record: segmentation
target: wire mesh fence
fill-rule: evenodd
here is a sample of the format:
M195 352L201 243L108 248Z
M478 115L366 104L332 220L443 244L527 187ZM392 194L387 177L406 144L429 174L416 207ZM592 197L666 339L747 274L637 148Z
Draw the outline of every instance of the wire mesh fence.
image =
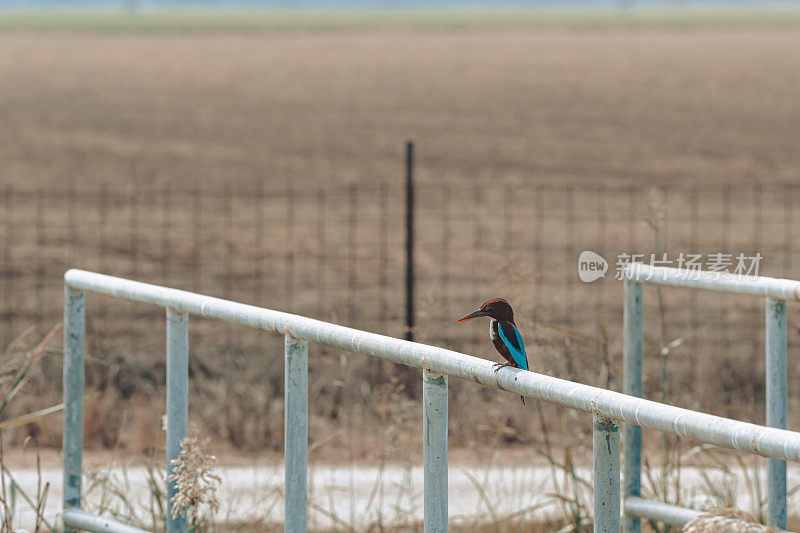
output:
M68 268L82 268L305 315L399 337L405 332L404 184L380 181L348 185L288 180L238 188L229 186L155 187L132 184L127 187L77 188L66 182L62 187L31 189L21 185L2 189L2 333L4 344L31 325L43 331L62 317L62 273ZM621 358L622 283L614 279L619 254L666 254L671 262L683 253L762 255L758 274L798 279L800 260L794 237L800 233L800 218L793 211L799 192L796 184L678 184L656 188L633 185L506 182L438 182L424 179L416 183L417 340L491 357L483 328L453 327L453 321L494 295L508 298L514 305L523 332L544 370L575 380L597 375L600 351L613 363ZM727 395L740 397L728 403L742 407L741 397L763 397L763 308L751 299L721 294L700 299L690 291L671 291L661 299L646 295L645 313L655 318L645 336L652 355L644 365L657 365L658 348L680 338L681 345L670 357L671 370L687 377L679 385L697 391L688 407L706 404L725 405ZM135 354L155 346L149 332L162 329L163 314L132 304L114 304L100 299L88 325L88 351L101 357L122 350ZM245 352L260 350L258 333L229 331L224 339L197 323L191 334ZM583 250L592 250L610 262L606 277L587 284L578 279L577 258ZM549 359L548 348L571 344L579 356ZM790 321L790 352L797 344L797 325ZM763 416L754 399L747 418ZM703 386L712 374L720 386Z

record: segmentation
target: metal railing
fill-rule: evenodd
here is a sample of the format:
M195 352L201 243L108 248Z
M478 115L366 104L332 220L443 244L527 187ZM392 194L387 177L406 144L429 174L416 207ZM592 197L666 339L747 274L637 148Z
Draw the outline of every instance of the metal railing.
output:
M775 278L733 275L725 273L651 266L640 263L630 263L625 268L624 336L624 393L634 396L642 397L642 345L643 341L642 288L643 283L754 295L765 298L766 402L767 406L766 421L768 427L786 429L787 407L787 344L786 299L800 300L800 282ZM641 499L641 428L627 423L624 428L625 456L624 483L625 533L640 533L642 517L678 525L688 522L694 516L693 511L676 506ZM767 525L787 529L787 488L786 461L771 457L767 462Z
M379 335L299 316L182 291L78 270L66 272L64 393L65 397L64 461L64 523L67 528L80 528L92 531L134 531L131 527L81 511L83 381L84 375L84 290L165 308L167 316L167 415L168 465L179 453L175 446L186 434L188 380L187 361L187 316L191 314L256 328L285 335L285 531L300 532L307 530L308 342L373 356L423 370L424 521L426 532L447 532L448 505L447 418L449 375L520 395L593 414L594 531L608 533L621 531L619 421L726 448L800 463L800 433L764 427L671 406L620 393L518 369L504 368L496 371L491 361L436 347ZM185 522L169 519L167 529L170 533L187 530Z

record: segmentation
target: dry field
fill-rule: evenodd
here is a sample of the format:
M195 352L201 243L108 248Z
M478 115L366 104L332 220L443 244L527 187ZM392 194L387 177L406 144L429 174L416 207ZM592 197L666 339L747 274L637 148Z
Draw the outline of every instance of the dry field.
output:
M795 180L800 157L793 139L800 113L796 101L799 30L793 29L602 30L498 31L290 32L250 36L0 34L1 143L4 183L53 187L67 180L79 185L124 187L132 183L189 185L199 183L251 187L255 180L281 184L286 177L308 182L358 183L397 180L401 144L410 137L420 145L420 175L427 179L466 182L495 180L654 183L686 181L741 183Z
M516 302L536 369L558 376L620 388L621 292L613 277L587 286L577 281L573 267L581 250L593 249L611 258L621 252L653 252L653 234L644 220L652 215L651 186L659 186L654 208L665 212L664 251L764 253L764 273L799 278L797 192L800 65L800 29L787 28L666 28L651 29L599 28L582 29L285 31L247 34L0 33L0 167L2 174L3 340L35 324L41 333L60 318L62 272L77 266L308 314L395 335L402 334L402 147L407 138L417 142L419 191L420 339L493 357L482 326L454 328L451 323L489 296L506 295ZM763 422L762 313L759 301L711 296L706 304L686 292L666 292L668 341L683 336L687 342L669 356L669 396L682 406ZM89 404L89 443L146 450L156 444L164 381L162 316L146 309L95 298L89 306L89 388L103 393ZM279 450L282 444L282 340L193 321L192 416L200 430L236 447ZM354 355L313 352L311 378L313 392L312 447L317 458L375 458L394 448L415 455L419 422L416 379ZM451 442L463 448L536 443L541 436L539 420L514 397L453 383ZM61 364L55 352L32 385L40 392L15 406L20 412L57 403ZM654 291L648 291L647 394L657 399L659 330ZM553 435L589 430L589 424L546 412ZM790 383L800 380L796 319L791 317ZM35 428L43 443L60 443L58 423ZM789 410L796 425L800 399L794 395Z

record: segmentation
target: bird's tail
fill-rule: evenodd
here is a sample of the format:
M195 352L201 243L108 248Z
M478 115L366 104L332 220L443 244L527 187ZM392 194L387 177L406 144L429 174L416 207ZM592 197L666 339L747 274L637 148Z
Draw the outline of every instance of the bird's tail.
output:
M523 406L525 406L525 397L523 396L521 396Z

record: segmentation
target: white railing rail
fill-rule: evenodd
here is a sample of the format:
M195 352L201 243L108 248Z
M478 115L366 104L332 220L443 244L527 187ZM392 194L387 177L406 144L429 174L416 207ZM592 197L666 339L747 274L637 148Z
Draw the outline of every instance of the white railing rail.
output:
M767 427L786 429L787 407L787 347L786 300L800 300L800 281L687 269L653 266L641 263L631 263L625 266L624 341L624 393L642 397L642 284L650 284L753 295L765 298L765 330ZM641 428L627 424L624 429L625 439L625 469L624 498L626 514L624 529L626 533L639 533L641 529L640 517L676 524L685 523L693 511L679 507L641 500ZM767 524L786 530L788 522L786 458L771 457L767 462Z
M496 371L491 361L436 347L362 331L304 317L182 291L79 270L66 272L64 393L65 397L64 467L64 520L66 527L85 527L87 514L81 512L82 524L73 521L81 506L83 381L84 291L92 292L162 307L167 311L167 360L168 414L167 443L179 443L186 433L188 328L187 315L192 314L286 335L285 440L285 531L306 531L306 491L308 382L308 342L360 353L423 369L424 476L425 490L425 532L447 531L447 391L449 375L520 395L593 414L594 423L593 471L594 475L595 531L620 532L620 466L619 421L726 448L783 460L800 461L800 434L700 413L636 397L518 369L506 368ZM168 521L168 531L186 531L184 522ZM168 464L179 452L168 445L167 456ZM89 531L124 531L113 527Z

